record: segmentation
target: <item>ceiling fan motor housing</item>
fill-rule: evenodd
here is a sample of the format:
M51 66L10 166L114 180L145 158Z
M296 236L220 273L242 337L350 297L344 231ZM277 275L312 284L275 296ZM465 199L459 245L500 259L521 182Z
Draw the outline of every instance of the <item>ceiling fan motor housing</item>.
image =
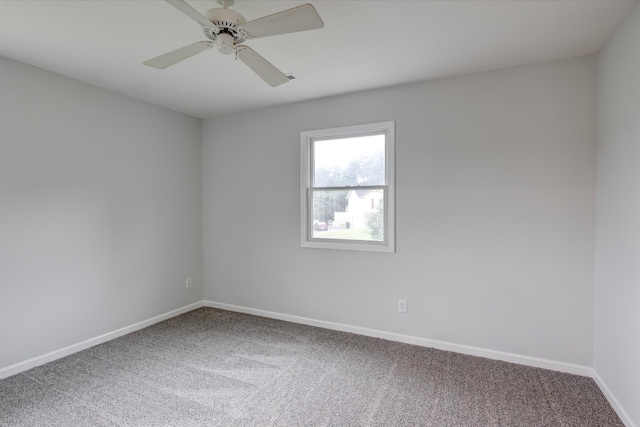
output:
M226 8L214 8L206 11L206 17L216 28L203 27L205 36L216 43L220 52L226 54L230 54L235 52L235 46L245 41L247 36L238 28L247 22L243 16L233 10Z

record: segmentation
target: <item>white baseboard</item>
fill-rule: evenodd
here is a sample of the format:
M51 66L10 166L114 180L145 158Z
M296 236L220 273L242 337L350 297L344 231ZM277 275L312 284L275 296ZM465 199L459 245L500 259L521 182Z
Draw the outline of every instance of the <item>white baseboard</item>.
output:
M593 370L593 374L592 377L604 395L618 415L621 420L625 425L627 427L638 427L633 421L629 415L620 404L607 386L603 379L598 375L597 371Z
M203 306L265 317L318 327L346 332L427 347L469 355L476 356L534 367L552 370L576 375L592 377L594 370L590 367L527 356L441 341L366 328L302 317L222 303L204 300Z
M195 309L199 308L203 306L203 300L166 313L102 335L65 347L61 349L14 364L4 368L0 369L0 379L14 375L32 368L61 358L105 342L136 331Z
M595 374L593 368L589 367L493 350L413 336L320 320L222 303L204 300L131 325L31 359L0 369L0 379L8 377L42 364L47 363L155 324L203 306L244 313L329 329L347 332L421 346L508 362L583 376L593 377L599 385L603 384ZM601 386L608 398L612 395Z

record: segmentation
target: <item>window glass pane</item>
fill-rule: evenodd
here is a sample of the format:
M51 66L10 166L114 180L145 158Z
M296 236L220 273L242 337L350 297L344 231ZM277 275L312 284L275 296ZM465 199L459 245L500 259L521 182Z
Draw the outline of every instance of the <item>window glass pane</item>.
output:
M313 145L314 187L371 185L385 185L385 134L379 134L338 139L314 140Z
M312 199L313 214L312 223L312 238L320 238L344 240L379 241L384 241L384 189L353 189L351 190L312 190Z

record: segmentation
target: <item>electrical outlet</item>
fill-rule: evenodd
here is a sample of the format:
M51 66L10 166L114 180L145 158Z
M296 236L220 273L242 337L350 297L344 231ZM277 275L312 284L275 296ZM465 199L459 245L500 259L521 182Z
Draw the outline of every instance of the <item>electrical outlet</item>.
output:
M186 288L191 288L192 286L192 278L190 277L189 276L186 280Z
M407 301L404 299L399 299L398 302L398 312L403 313L407 313Z

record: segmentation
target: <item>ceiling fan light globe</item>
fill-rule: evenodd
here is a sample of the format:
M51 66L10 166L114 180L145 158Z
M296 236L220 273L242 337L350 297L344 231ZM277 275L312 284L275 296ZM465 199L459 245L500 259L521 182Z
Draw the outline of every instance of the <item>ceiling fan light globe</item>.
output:
M218 47L218 51L224 54L231 54L235 52L235 42L233 36L227 33L221 33L217 35L217 40L216 42Z

